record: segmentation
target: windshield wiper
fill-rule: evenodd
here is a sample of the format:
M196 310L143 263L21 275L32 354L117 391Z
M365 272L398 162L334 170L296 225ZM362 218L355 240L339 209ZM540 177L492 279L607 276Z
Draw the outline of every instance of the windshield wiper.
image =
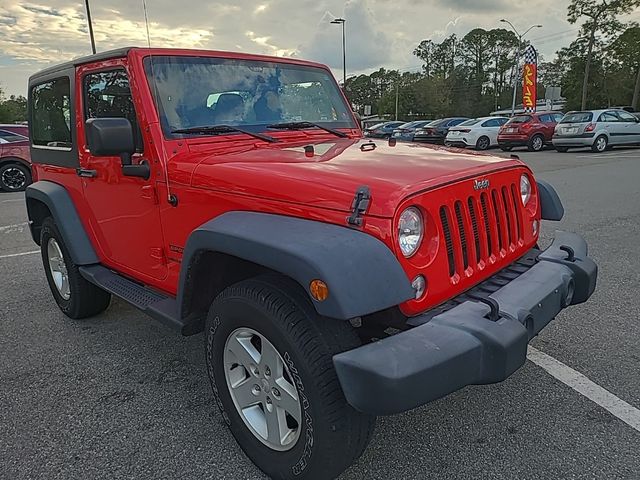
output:
M173 130L171 133L178 134L202 133L203 134L220 134L234 132L242 133L267 142L272 143L279 142L276 138L266 135L249 131L238 127L220 124L222 125L209 125L197 126Z
M300 130L303 129L315 128L320 129L333 134L338 137L345 138L349 136L347 134L338 130L327 127L320 124L304 121L300 122L287 122L279 123L268 125L268 127L266 128L275 129Z

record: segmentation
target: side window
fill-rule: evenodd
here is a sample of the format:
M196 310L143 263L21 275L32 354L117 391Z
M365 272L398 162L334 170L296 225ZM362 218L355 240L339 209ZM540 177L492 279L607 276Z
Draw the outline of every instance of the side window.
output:
M620 121L617 115L615 115L615 112L605 112L601 114L599 121L602 122L618 122Z
M8 143L20 141L28 140L27 138L21 135L11 132L4 130L0 130L0 141L4 141Z
M33 87L31 92L32 110L32 137L34 146L44 148L71 150L72 145L71 130L70 87L69 77L63 77L42 83Z
M132 126L135 139L137 152L143 152L143 142L136 115L127 74L123 69L87 74L84 79L85 119L94 118L127 118Z
M546 114L544 115L540 115L539 117L541 122L544 123L550 123L553 121L551 117L551 115Z
M563 118L563 114L553 114L553 120L555 123L559 123L562 119Z
M628 113L625 111L620 111L616 112L618 116L622 122L635 123L636 123L636 118L632 115Z

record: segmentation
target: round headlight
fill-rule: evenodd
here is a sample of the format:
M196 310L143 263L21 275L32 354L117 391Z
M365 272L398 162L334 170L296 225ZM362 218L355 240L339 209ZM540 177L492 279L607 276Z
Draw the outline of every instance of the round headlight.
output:
M526 174L522 174L520 181L520 187L521 199L524 206L526 206L529 201L531 197L531 184L529 179Z
M413 207L409 207L400 216L398 227L398 242L403 255L408 258L415 254L420 245L423 235L424 228L422 216L417 208Z

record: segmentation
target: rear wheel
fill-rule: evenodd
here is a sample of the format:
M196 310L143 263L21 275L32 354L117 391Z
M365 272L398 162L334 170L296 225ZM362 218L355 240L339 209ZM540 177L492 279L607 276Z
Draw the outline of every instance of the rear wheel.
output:
M544 149L544 136L540 134L536 134L529 140L528 145L528 149L529 151L538 152Z
M606 151L608 147L608 140L606 136L605 135L601 135L596 138L596 139L591 148L593 152L600 153Z
M482 136L477 140L476 145L475 149L479 150L486 150L490 147L491 143L490 138L486 136Z
M32 180L30 169L26 166L19 163L10 163L0 166L0 189L9 192L16 192L25 190Z
M73 261L65 244L52 218L44 219L41 230L41 253L46 277L55 300L62 312L70 318L79 319L95 315L105 310L110 302L111 295L88 281L80 273L78 267Z
M223 417L241 447L256 465L273 479L314 479L335 478L363 453L374 428L375 417L357 412L345 401L331 359L336 353L357 347L360 343L350 323L320 317L297 284L287 279L275 276L265 276L239 283L228 288L215 299L209 311L205 333L207 366L215 398Z

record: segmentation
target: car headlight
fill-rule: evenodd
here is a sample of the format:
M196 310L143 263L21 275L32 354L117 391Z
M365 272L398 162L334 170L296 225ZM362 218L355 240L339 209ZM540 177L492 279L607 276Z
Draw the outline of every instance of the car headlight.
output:
M403 255L407 258L415 254L422 240L424 229L423 218L419 210L414 207L408 207L400 216L398 227L398 242Z
M531 183L527 174L522 174L520 181L520 187L521 199L524 206L527 205L531 197Z

